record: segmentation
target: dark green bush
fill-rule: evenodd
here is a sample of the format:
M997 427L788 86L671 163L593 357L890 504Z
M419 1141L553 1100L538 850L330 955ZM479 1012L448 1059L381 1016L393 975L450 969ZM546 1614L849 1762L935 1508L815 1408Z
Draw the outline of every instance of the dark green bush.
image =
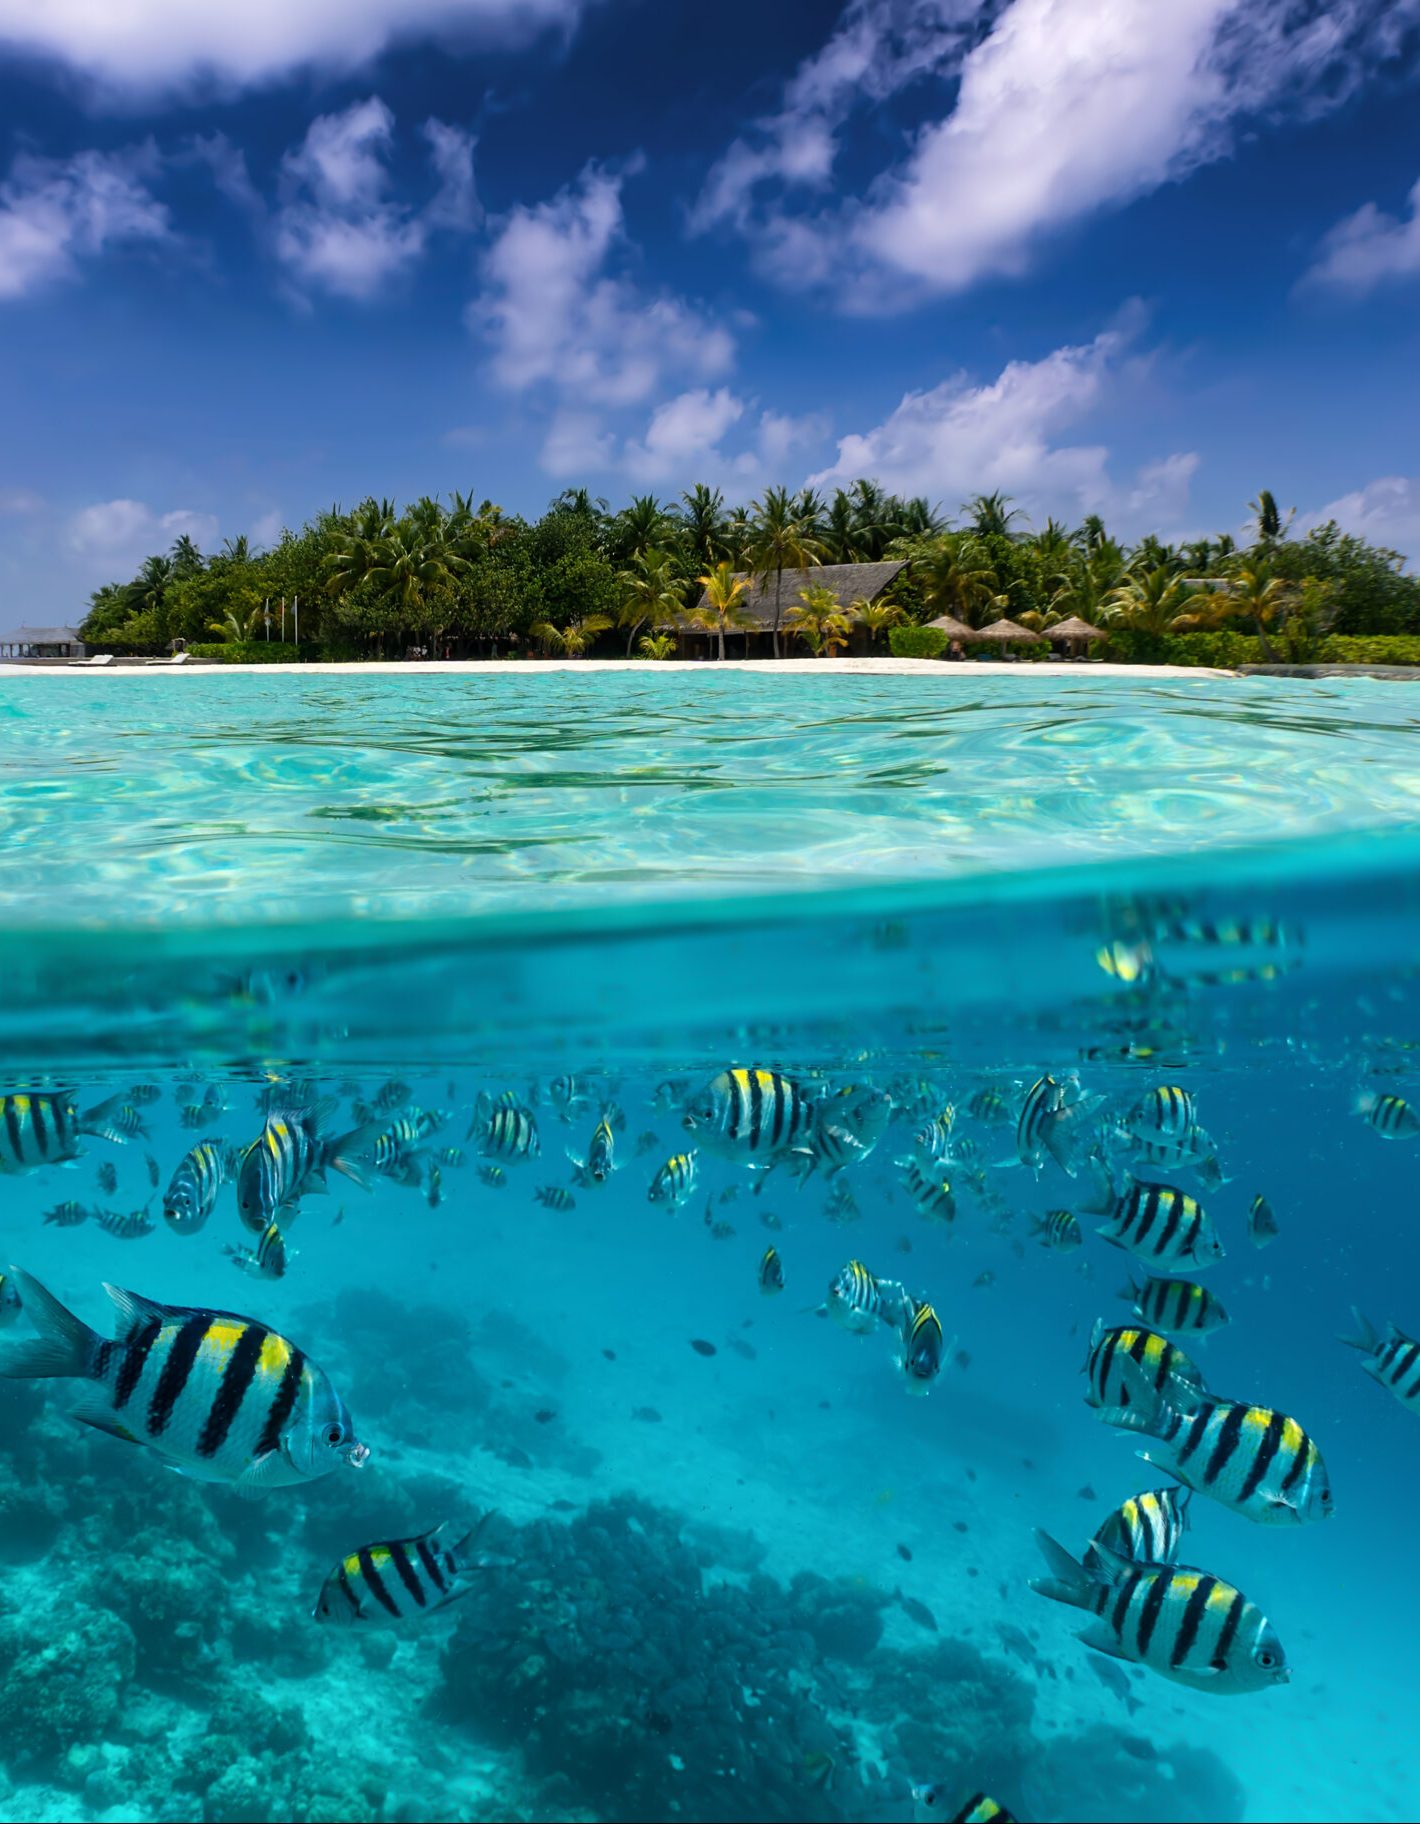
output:
M1325 637L1318 646L1318 660L1325 663L1356 663L1394 665L1420 665L1420 636L1399 635L1346 636L1333 634Z
M939 659L947 649L948 641L943 629L926 626L899 626L891 629L889 636L890 650L894 656L904 658Z
M299 648L290 643L259 641L235 641L192 644L187 648L191 656L236 665L253 665L307 662L314 662L327 656L315 642L304 643Z

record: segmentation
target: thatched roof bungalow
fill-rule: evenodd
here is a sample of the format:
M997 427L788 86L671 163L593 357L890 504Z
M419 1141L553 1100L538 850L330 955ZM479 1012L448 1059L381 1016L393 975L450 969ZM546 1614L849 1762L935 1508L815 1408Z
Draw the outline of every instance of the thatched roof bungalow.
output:
M805 570L784 570L778 595L781 606L781 641L792 634L792 624L788 619L791 609L800 606L800 591L813 588L827 588L845 613L856 600L875 602L907 566L903 560L882 562L816 566ZM765 580L750 579L751 586L739 599L738 608L753 624L746 628L729 628L727 638L744 638L746 657L751 653L753 642L773 635L776 611L776 579L772 574ZM715 634L680 624L675 628L686 642L715 641ZM708 608L708 600L703 594L698 607Z

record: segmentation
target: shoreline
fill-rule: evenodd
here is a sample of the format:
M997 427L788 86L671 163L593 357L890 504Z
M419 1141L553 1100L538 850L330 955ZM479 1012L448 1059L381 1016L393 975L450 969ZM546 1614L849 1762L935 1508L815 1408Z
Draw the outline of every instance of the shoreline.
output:
M1222 668L1053 661L948 661L888 657L855 659L711 660L627 660L591 659L314 662L285 664L227 665L216 662L175 665L165 662L95 666L80 662L0 662L0 679L41 676L151 677L160 675L247 676L358 674L520 675L547 672L715 673L728 670L773 675L784 673L969 677L1037 675L1053 677L1236 678L1244 674Z

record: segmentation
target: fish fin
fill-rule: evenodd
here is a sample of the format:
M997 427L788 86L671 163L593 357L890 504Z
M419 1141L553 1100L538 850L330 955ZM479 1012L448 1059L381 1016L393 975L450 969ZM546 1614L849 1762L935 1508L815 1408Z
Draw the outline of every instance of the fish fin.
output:
M1077 1638L1084 1644L1104 1656L1129 1663L1136 1663L1122 1649L1103 1623L1098 1618L1078 1633Z
M379 1130L378 1123L352 1130L330 1141L325 1150L321 1167L334 1169L367 1192L373 1188L372 1164L369 1159L360 1157L361 1151L372 1143Z
M8 1344L0 1353L0 1377L13 1379L94 1378L94 1364L103 1339L30 1275L13 1267L9 1270L23 1301L23 1307L40 1336Z
M1337 1339L1347 1345L1372 1355L1379 1346L1380 1339L1375 1329L1358 1308L1353 1306L1352 1315L1357 1331L1355 1336L1339 1334Z
M280 1466L282 1458L280 1449L264 1452L255 1458L231 1485L238 1495L246 1499L257 1499L276 1483L276 1473Z
M72 1411L71 1416L79 1423L120 1440L139 1445L143 1440L124 1426L107 1410L96 1406L82 1406Z
M1092 1152L1087 1163L1091 1176L1091 1187L1088 1197L1079 1201L1078 1208L1081 1214L1108 1215L1114 1210L1117 1199L1113 1173L1101 1153L1097 1150Z
M118 1316L115 1333L116 1341L126 1341L136 1331L154 1319L163 1320L168 1314L166 1307L141 1295L128 1291L109 1282L103 1282L103 1289L117 1308Z
M1042 1132L1043 1144L1057 1165L1071 1177L1077 1176L1078 1167L1074 1156L1079 1138L1079 1126L1084 1117L1094 1109L1102 1098L1087 1098L1059 1109L1050 1117Z
M1035 1529L1035 1540L1052 1574L1048 1577L1030 1580L1029 1586L1034 1592L1071 1606L1088 1609L1094 1602L1099 1581L1055 1540L1041 1529Z
M1000 1170L1021 1167L1023 1163L1018 1156L992 1162L992 1169Z
M1096 1415L1101 1422L1113 1428L1155 1435L1159 1422L1155 1417L1136 1407L1114 1407L1095 1407Z
M1135 1284L1131 1274L1121 1289L1117 1292L1116 1296L1126 1300L1132 1304L1136 1304L1141 1295L1142 1289Z

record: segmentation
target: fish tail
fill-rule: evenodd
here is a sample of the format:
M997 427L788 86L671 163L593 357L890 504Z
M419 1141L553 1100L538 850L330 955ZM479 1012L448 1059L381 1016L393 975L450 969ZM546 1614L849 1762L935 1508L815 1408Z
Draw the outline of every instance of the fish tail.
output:
M1088 1197L1077 1204L1082 1213L1098 1215L1110 1215L1116 1204L1116 1192L1112 1173L1107 1163L1099 1152L1095 1151L1089 1156L1088 1165L1092 1182Z
M1355 1336L1342 1333L1338 1333L1338 1340L1349 1346L1368 1354L1373 1354L1379 1345L1379 1337L1374 1328L1358 1308L1352 1306L1352 1316L1357 1332Z
M472 1527L459 1538L448 1543L446 1549L456 1573L507 1564L512 1561L504 1554L495 1553L483 1548L482 1543L489 1524L495 1517L495 1510L490 1509L482 1515ZM445 1527L436 1529L436 1537L443 1534L453 1523L445 1523Z
M1131 1275L1115 1295L1136 1305L1142 1294L1142 1290L1134 1281Z
M373 1163L369 1151L380 1130L377 1122L350 1131L327 1142L323 1149L322 1165L336 1170L366 1191L373 1188Z
M20 1290L27 1314L40 1334L34 1338L10 1344L0 1351L0 1377L13 1379L96 1378L96 1363L104 1340L57 1299L40 1282L21 1270L11 1268L12 1277Z
M1098 1580L1055 1540L1041 1529L1035 1529L1035 1539L1053 1575L1029 1580L1029 1586L1033 1592L1080 1609L1094 1610Z

